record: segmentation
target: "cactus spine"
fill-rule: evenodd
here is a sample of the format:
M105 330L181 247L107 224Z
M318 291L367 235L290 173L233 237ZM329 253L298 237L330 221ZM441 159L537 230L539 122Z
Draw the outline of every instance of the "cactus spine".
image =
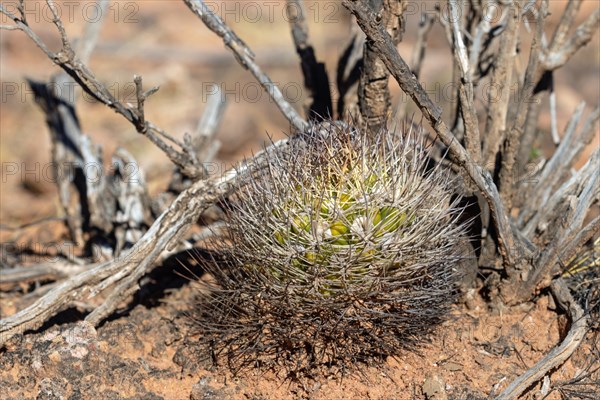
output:
M291 138L285 148L268 154L266 163L253 171L230 200L227 212L228 240L214 242L223 260L205 265L217 284L200 301L196 318L204 339L229 360L267 364L282 363L291 370L304 369L321 362L340 362L344 365L396 353L419 343L446 315L455 298L460 274L455 267L461 258L459 243L464 236L465 227L459 221L461 210L452 174L441 167L428 165L428 152L415 132L394 133L384 130L370 137L353 127L330 123Z

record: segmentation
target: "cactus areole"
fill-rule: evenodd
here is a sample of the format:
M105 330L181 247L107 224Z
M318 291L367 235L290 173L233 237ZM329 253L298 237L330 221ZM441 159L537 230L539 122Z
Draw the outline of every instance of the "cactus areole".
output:
M456 297L460 273L456 268L462 256L459 244L464 237L465 227L459 221L462 210L455 190L456 181L451 172L432 162L421 133L412 131L390 132L385 130L370 136L346 124L326 123L291 138L287 145L267 154L267 161L251 172L228 203L227 216L228 239L214 241L222 260L206 262L206 268L216 283L201 298L194 315L203 339L227 359L262 365L283 364L291 370L306 369L321 363L340 363L347 367L360 360L380 359L419 344L447 314Z

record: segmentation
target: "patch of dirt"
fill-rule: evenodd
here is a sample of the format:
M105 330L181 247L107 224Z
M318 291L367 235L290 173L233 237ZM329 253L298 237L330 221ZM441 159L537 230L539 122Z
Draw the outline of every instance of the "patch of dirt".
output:
M470 307L457 307L450 319L435 332L417 352L406 352L377 366L361 366L358 370L342 376L331 368L321 377L290 379L274 371L246 370L236 376L225 366L214 366L206 352L196 346L183 313L193 304L195 286L185 282L180 289L164 289L183 279L171 274L162 274L142 288L140 303L129 311L105 323L97 329L85 322L76 322L52 326L38 333L20 335L10 340L0 354L0 396L4 399L234 399L291 399L295 398L328 399L482 399L494 389L497 394L516 377L534 364L560 341L565 332L566 317L555 312L546 295L528 308L509 309L500 314L492 314L478 297L470 302ZM550 375L552 382L572 378L578 369L570 361ZM536 398L535 393L541 388L535 387L525 398Z

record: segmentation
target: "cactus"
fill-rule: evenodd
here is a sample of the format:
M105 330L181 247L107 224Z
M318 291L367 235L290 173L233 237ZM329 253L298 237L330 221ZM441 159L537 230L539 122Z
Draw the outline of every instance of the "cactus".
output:
M370 136L351 126L330 123L290 139L286 147L267 154L265 163L251 172L227 204L228 240L213 242L223 260L207 262L205 266L214 279L210 292L202 296L194 317L204 341L211 344L216 354L224 354L228 361L240 366L249 362L264 365L283 364L291 370L307 369L319 363L340 363L346 367L359 360L372 360L415 346L446 316L456 297L460 273L457 266L462 257L459 244L464 237L465 225L458 222L462 209L455 191L456 179L439 165L431 167L427 150L415 132L393 133L385 130Z

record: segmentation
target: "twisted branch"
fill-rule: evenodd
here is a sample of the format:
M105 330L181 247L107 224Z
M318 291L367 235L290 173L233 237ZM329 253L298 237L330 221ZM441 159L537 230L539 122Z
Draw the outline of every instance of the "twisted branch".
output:
M442 142L447 146L451 155L462 168L464 173L468 176L479 189L484 196L492 212L498 233L500 252L507 268L514 268L517 262L516 255L518 243L512 232L508 217L492 178L478 163L474 162L471 156L454 136L441 117L442 111L430 98L396 49L390 37L384 29L378 22L373 12L363 3L357 0L344 0L342 4L356 16L358 24L372 42L390 72L394 77L404 92L410 96L417 105Z

